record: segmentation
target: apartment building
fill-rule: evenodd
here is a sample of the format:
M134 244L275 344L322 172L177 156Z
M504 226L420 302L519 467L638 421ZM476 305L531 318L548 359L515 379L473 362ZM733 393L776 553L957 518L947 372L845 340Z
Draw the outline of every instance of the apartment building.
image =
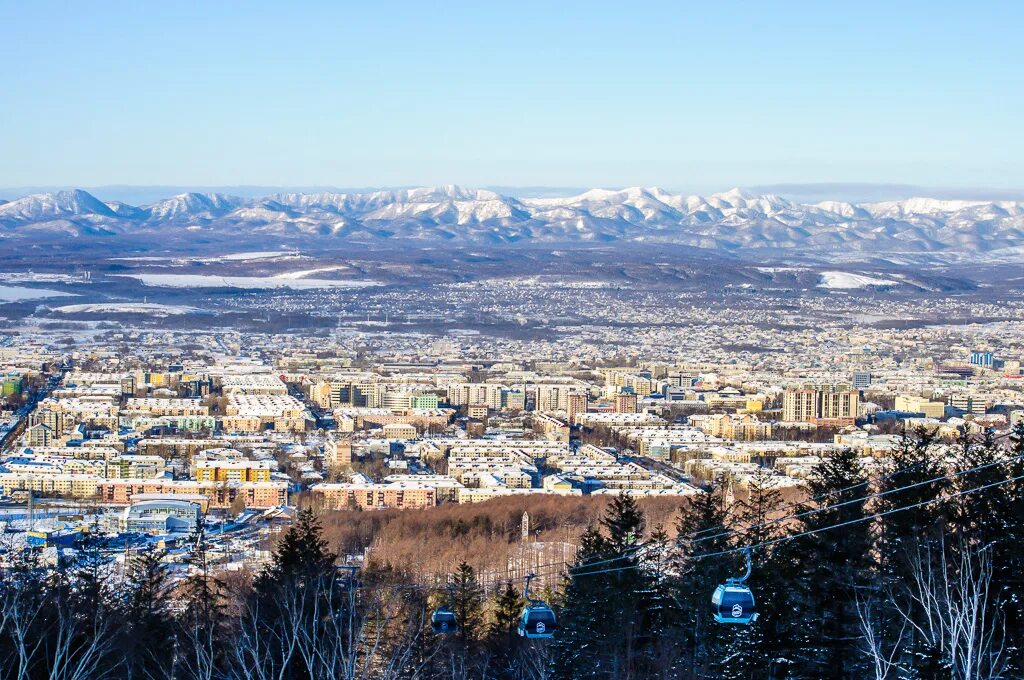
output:
M743 441L756 441L771 438L772 424L761 422L754 414L703 414L689 416L689 423L695 427L712 436L730 440Z
M296 398L289 395L257 394L235 394L230 396L221 422L225 432L257 432L267 429L288 432L303 432L306 426L305 407Z
M231 482L270 482L272 473L277 469L277 462L269 460L257 460L238 459L234 460L204 460L195 462L195 476L198 481Z
M783 393L783 420L787 422L806 422L824 425L849 425L854 423L858 415L859 407L859 392L844 386L831 385L818 388L790 388Z
M221 482L159 479L146 480L136 479L123 480L100 480L96 488L97 498L100 502L115 505L128 505L136 494L161 494L165 493L186 494L200 494L207 497L210 507L221 509L230 508L236 501L241 500L247 508L265 509L287 505L287 482Z
M567 416L570 425L575 425L579 415L587 412L589 403L589 395L585 392L574 392L569 394L567 404Z
M131 398L126 400L125 405L122 412L152 416L209 416L209 408L198 399L184 399L172 398L168 399L154 398Z
M287 386L279 377L271 374L249 373L245 374L227 374L219 378L223 396L244 395L277 395L282 396L288 394Z
M324 445L324 459L326 464L329 469L344 469L351 466L352 454L352 443L350 438L338 435L337 433L331 433L328 437Z
M503 408L503 393L507 389L504 385L491 383L454 383L447 386L447 402L453 406L460 406L472 404L485 404L489 408L496 411Z
M629 413L627 414L637 413L638 395L634 393L625 392L621 392L615 395L614 402L614 408L616 413Z
M804 388L802 389L787 389L783 396L783 420L789 422L812 422L817 419L820 412L818 402L819 396L817 390Z
M376 483L325 483L313 485L311 489L315 502L325 509L338 510L359 508L364 510L393 508L398 509L420 509L435 506L437 501L437 490L431 485L404 481L402 482Z

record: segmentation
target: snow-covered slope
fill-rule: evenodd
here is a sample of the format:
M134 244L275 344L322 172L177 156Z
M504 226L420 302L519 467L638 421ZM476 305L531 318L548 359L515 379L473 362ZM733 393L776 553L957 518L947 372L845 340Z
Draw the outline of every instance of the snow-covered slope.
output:
M104 217L116 217L115 212L106 204L84 190L72 190L30 195L9 202L0 206L0 223L48 221L65 217L77 217L94 215Z
M203 194L199 193L184 193L145 207L148 222L164 222L184 219L189 220L200 218L211 219L228 213L233 210L242 206L246 201L240 198L214 193Z
M130 233L139 238L165 238L174 231L194 230L241 239L325 237L366 241L393 239L487 243L548 242L552 243L633 241L677 244L733 252L749 249L762 249L840 258L853 254L932 253L996 257L1024 246L1024 204L1013 202L950 201L921 198L866 204L826 201L811 205L796 203L774 195L754 195L740 189L704 196L676 195L658 188L596 189L571 197L516 199L493 192L450 185L359 193L280 194L260 199L247 199L219 194L186 193L143 207L103 202L83 190L31 195L0 205L0 236L30 235L42 239L47 232L78 235Z

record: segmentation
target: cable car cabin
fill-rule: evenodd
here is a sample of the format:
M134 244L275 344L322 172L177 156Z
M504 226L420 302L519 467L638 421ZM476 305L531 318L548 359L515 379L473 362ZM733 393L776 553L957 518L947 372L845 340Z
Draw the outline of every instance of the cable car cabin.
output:
M459 630L458 620L454 612L446 607L441 607L433 612L431 618L431 625L434 632L440 634L452 634Z
M558 626L554 611L546 604L542 602L535 602L530 604L523 609L518 627L518 634L523 637L534 639L543 639L552 638Z
M712 611L716 622L728 624L741 624L746 625L756 621L757 617L755 602L753 594L749 588L744 585L735 583L726 583L717 587L712 597Z

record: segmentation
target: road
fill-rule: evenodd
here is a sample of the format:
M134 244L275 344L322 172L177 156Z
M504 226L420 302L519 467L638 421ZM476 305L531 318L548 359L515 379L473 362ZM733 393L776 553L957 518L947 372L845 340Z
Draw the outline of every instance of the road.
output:
M15 424L0 440L0 451L4 451L21 437L27 425L29 416L37 404L48 396L61 382L64 374L69 368L62 367L60 373L54 375L49 378L43 388L32 395L31 399L17 411Z
M327 430L336 429L336 424L333 419L333 415L330 410L325 410L321 408L315 403L308 399L301 389L294 385L289 387L289 393L304 404L308 411L313 415L317 428Z

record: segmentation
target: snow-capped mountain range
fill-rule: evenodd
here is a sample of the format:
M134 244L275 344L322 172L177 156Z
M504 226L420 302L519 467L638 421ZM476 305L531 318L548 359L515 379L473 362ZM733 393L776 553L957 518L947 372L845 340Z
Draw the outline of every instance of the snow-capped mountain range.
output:
M773 195L753 195L739 189L704 197L672 194L656 188L596 189L571 197L519 199L484 190L444 186L359 193L278 194L256 199L217 194L186 193L145 206L103 201L83 190L35 194L0 204L0 238L131 234L135 237L160 239L197 232L241 239L318 237L366 242L393 239L486 244L600 242L670 243L731 252L749 249L797 249L813 254L946 253L989 256L1020 251L1024 245L1024 202L954 201L922 198L863 204L830 201L804 205Z

